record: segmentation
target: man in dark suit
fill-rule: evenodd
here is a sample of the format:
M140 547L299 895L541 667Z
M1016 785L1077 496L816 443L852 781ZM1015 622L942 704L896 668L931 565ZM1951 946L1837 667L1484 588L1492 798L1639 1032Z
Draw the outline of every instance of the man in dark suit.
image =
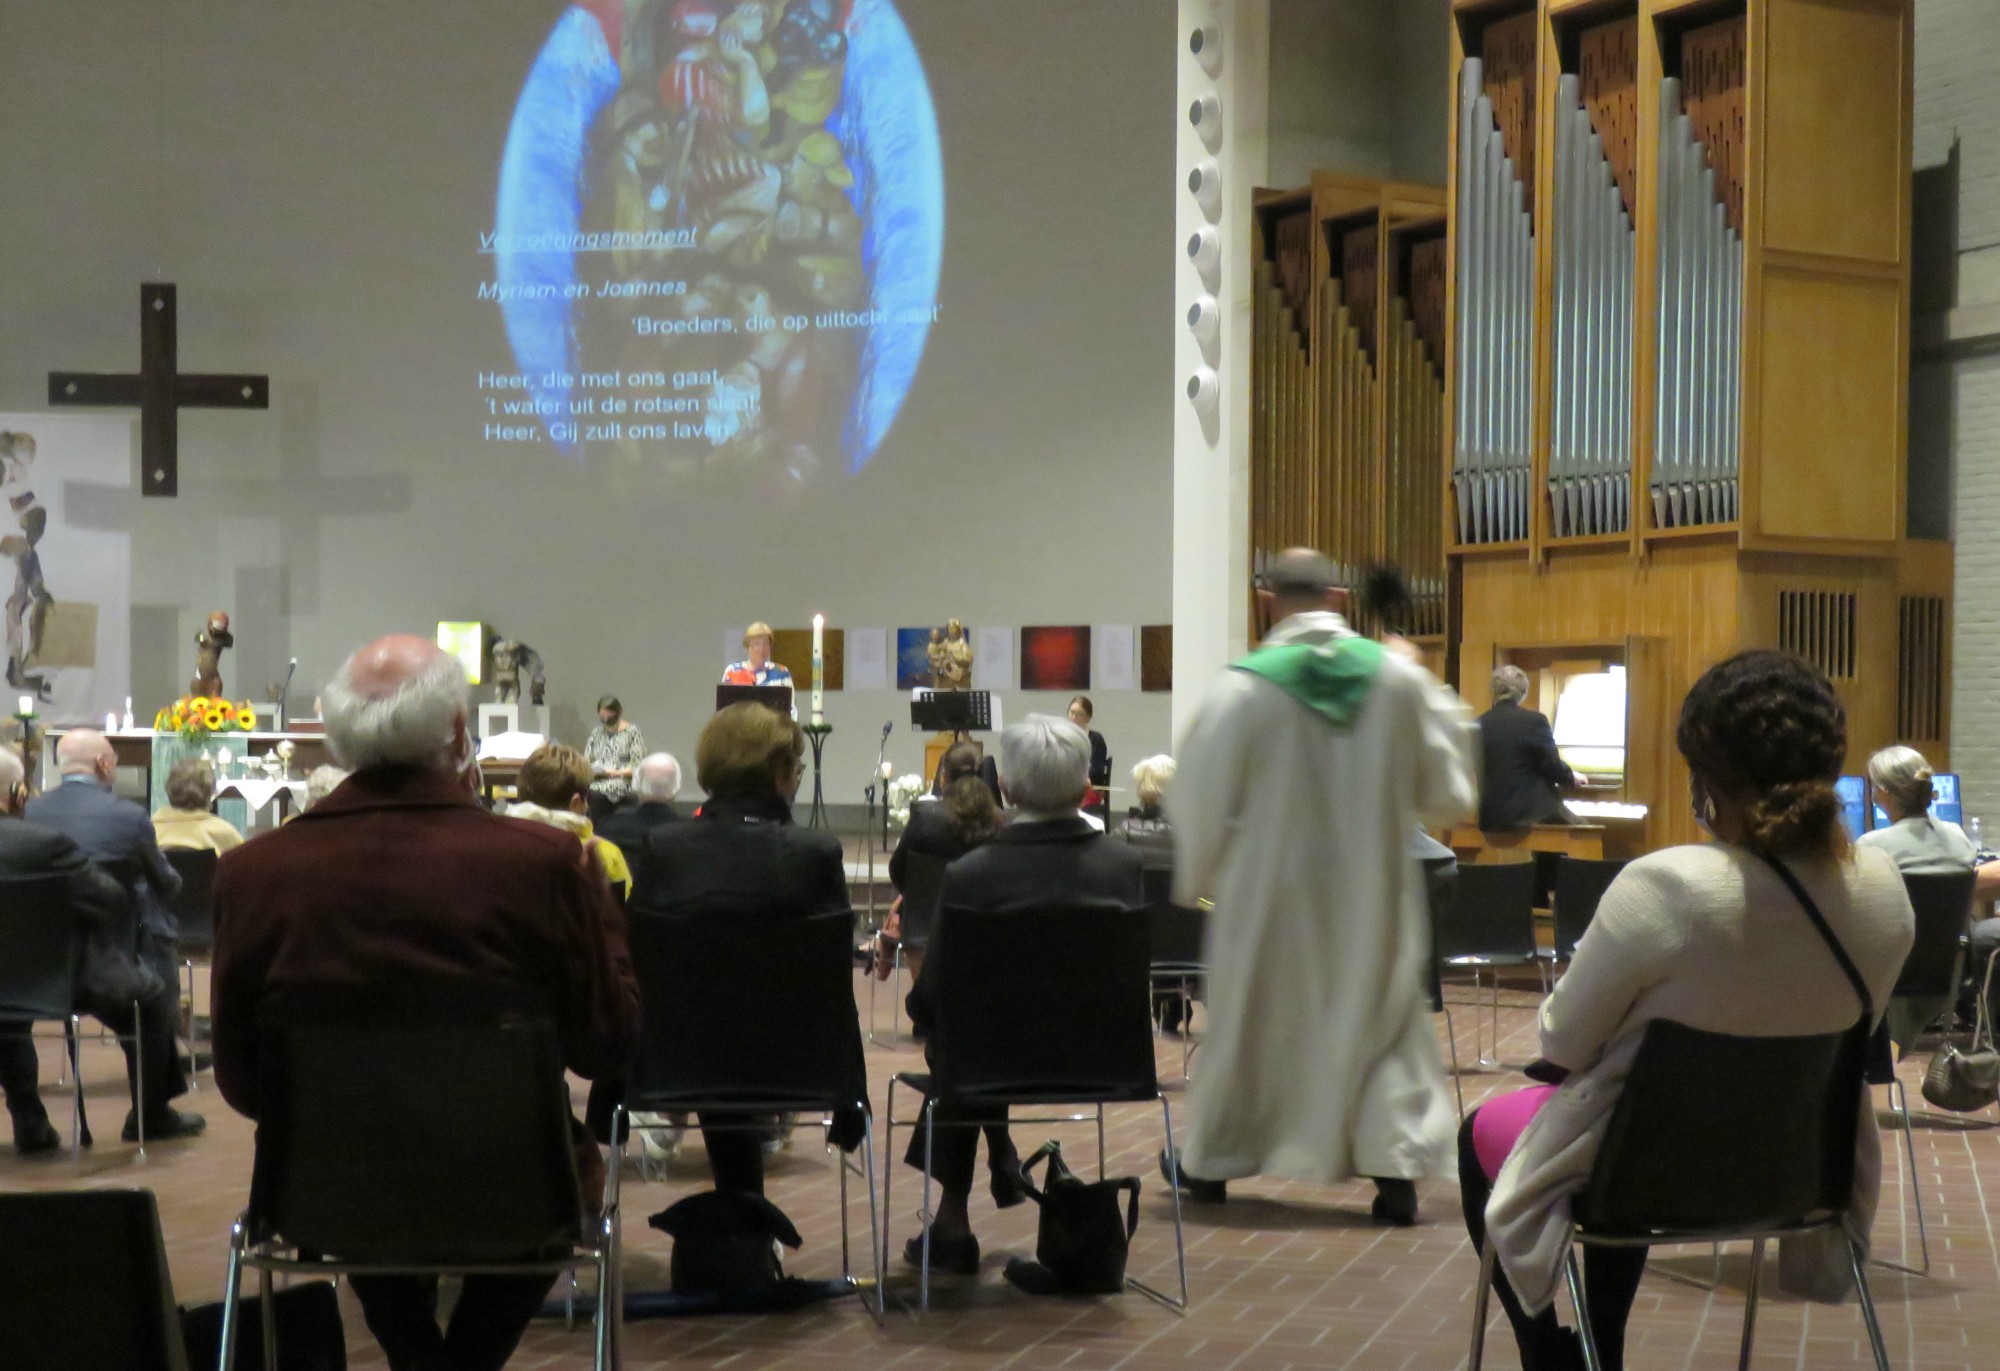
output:
M422 638L395 635L369 644L350 658L321 694L329 743L355 774L293 823L225 855L218 868L213 983L216 1082L229 1105L257 1119L264 1014L297 999L353 994L356 1016L375 1023L398 1001L476 1003L543 1015L555 1022L566 1067L587 1078L620 1068L636 1031L638 1003L622 918L600 871L571 833L545 825L491 815L474 798L465 678L456 661ZM468 1277L446 1333L438 1329L436 1277L356 1275L351 1283L392 1367L502 1367L554 1281L550 1276ZM586 1201L603 1185L602 1157L586 1137L577 1158ZM395 1062L356 1065L393 1073Z
M1058 907L1084 912L1133 910L1144 907L1143 858L1129 844L1107 837L1078 811L1088 791L1091 745L1083 730L1068 720L1034 714L1003 732L999 767L1002 790L1015 811L1012 821L988 842L953 862L946 870L937 921L931 935L927 958L906 1002L913 1025L927 1032L935 1021L939 966L949 965L951 910L1024 913ZM978 1134L972 1127L942 1127L947 1122L983 1125L991 1150L1004 1135L1004 1119L940 1107L930 1170L942 1193L931 1231L933 1268L970 1275L979 1268L979 1244L970 1227L967 1204L974 1177ZM924 1164L924 1130L914 1130L905 1162L921 1171ZM905 1244L906 1260L921 1261L921 1236Z
M1482 754L1481 788L1478 817L1480 829L1494 832L1519 831L1537 824L1570 822L1559 791L1576 783L1573 773L1559 755L1548 718L1523 706L1528 690L1527 676L1518 666L1498 667L1492 678L1493 707L1479 719Z
M117 882L90 861L71 839L56 831L25 821L21 816L29 799L21 760L12 750L0 751L0 887L11 881L53 876L63 877L69 915L86 941L78 995L80 1009L106 1008L115 1016L122 1005L129 1020L131 999L158 991L158 980L138 966L116 933L130 930L129 901ZM24 1156L54 1150L61 1142L39 1097L39 1062L28 1021L0 1021L0 1082L12 1120L15 1145Z
M134 1107L126 1118L121 1137L129 1143L138 1139L139 1110L144 1109L146 1141L191 1137L203 1131L206 1121L199 1115L174 1110L169 1102L187 1091L187 1079L177 1043L179 968L176 921L169 903L180 889L180 878L161 853L150 818L143 808L112 793L117 761L110 743L96 730L76 729L63 736L55 752L61 784L28 802L24 815L29 821L64 834L120 883L136 913L136 958L158 982L139 1002L137 1025L142 1027L144 1100L139 1099L140 1062L129 1036L121 1040L133 1082ZM136 1019L128 1004L99 1006L98 1017L117 1034L132 1035Z
M595 825L595 834L615 844L625 855L628 865L636 868L647 835L654 829L677 818L674 802L682 785L679 763L671 754L660 752L645 757L636 767L631 783L633 801L617 807Z
M697 775L707 798L696 818L653 829L634 862L634 923L660 915L716 917L735 920L833 915L852 919L842 845L832 833L796 827L791 810L803 775L804 734L794 720L758 704L744 703L717 712L704 728L697 749ZM763 1194L763 1152L756 1115L703 1114L705 1146L716 1188ZM860 1140L861 1119L836 1120L835 1141L844 1147ZM853 1049L856 1069L865 1078L857 1020Z

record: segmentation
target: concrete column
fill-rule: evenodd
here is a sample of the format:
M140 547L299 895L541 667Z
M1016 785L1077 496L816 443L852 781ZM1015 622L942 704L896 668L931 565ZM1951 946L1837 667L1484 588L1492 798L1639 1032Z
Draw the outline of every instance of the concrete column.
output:
M1249 612L1248 469L1252 284L1251 195L1265 178L1268 158L1269 0L1178 0L1175 229L1175 406L1173 592L1174 651L1173 730L1178 739L1214 677L1248 646ZM1221 177L1221 194L1212 215L1189 189L1190 173L1212 161ZM1210 293L1220 308L1213 342L1205 346L1188 326L1189 309ZM1189 257L1189 241L1206 226L1219 236L1219 261L1207 278ZM1219 102L1220 138L1209 142L1189 117L1190 106L1209 94ZM1218 392L1207 413L1189 398L1190 381L1206 368L1214 372ZM1190 37L1203 28L1221 37L1221 63L1206 62L1191 50Z

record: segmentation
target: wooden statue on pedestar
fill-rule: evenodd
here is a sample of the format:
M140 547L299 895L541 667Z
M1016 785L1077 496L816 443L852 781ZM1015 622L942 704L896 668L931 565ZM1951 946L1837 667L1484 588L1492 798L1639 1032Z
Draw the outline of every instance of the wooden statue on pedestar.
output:
M222 653L234 645L228 613L217 611L208 616L206 627L196 638L197 652L196 672L189 689L192 695L220 699L225 696L225 686L220 671Z

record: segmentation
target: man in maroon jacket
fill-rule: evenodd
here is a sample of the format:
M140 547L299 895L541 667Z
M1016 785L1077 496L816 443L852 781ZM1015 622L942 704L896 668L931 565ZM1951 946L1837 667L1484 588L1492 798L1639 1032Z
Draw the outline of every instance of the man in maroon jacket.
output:
M248 1117L258 1118L260 1012L292 994L436 991L535 1004L555 1021L568 1068L585 1077L620 1071L638 1024L639 999L622 916L593 860L569 832L488 814L473 797L466 679L455 660L421 638L391 635L352 656L321 695L329 742L354 775L299 819L228 854L218 868L213 976L214 1072L226 1102ZM353 1279L369 1323L394 1368L502 1367L552 1284L550 1277L468 1278L446 1333L436 1326L437 1280L410 1276ZM602 1178L594 1143L584 1161Z

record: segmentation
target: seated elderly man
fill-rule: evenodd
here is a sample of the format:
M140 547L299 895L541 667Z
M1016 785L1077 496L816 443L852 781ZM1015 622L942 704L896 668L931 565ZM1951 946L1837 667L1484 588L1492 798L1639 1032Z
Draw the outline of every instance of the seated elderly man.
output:
M0 751L0 889L15 881L52 876L63 878L68 916L83 936L85 953L78 994L79 1007L130 1024L132 1000L156 998L161 990L156 976L136 962L129 948L130 904L122 888L65 835L21 818L29 798L21 758L14 751ZM49 1151L60 1145L60 1135L50 1123L39 1095L39 1064L29 1021L0 1020L0 1083L12 1121L15 1146L24 1156Z
M457 662L422 637L392 636L371 643L350 657L321 696L329 743L355 774L294 822L224 856L219 865L213 989L216 1081L229 1105L254 1120L260 1112L261 1013L287 996L353 993L503 1001L532 1008L555 1023L566 1067L587 1078L620 1069L637 1030L638 1001L621 912L577 839L547 826L491 815L474 799L467 681ZM355 1276L352 1285L392 1367L503 1367L553 1282L549 1276L469 1276L444 1333L437 1326L437 1279L417 1276ZM586 1194L603 1180L601 1154L586 1139L577 1151ZM393 1073L396 1063L356 1061L355 1070ZM365 999L354 1012L377 1022L381 1004Z
M630 864L636 864L647 835L654 829L679 817L673 803L681 789L681 770L678 762L670 753L658 752L644 757L637 766L631 782L632 801L615 809L596 825L597 836L617 845Z
M144 1109L146 1141L191 1137L205 1129L200 1115L177 1111L168 1103L186 1092L188 1081L175 1036L179 1024L177 923L169 903L180 890L181 880L162 855L145 809L112 793L117 763L111 744L96 730L76 729L65 735L56 748L60 786L27 802L25 818L66 835L92 860L104 867L125 889L129 908L136 911L136 926L127 928L138 962L151 972L137 1015L143 1026L143 1101L139 1097L140 1062L130 1037L122 1039L135 1102L122 1131L123 1141L137 1142L140 1110ZM122 998L116 1007L107 1004L97 1016L118 1034L131 1035L135 1028L133 1011Z
M226 820L211 811L216 789L214 770L207 760L195 756L177 761L170 770L165 785L167 804L151 816L158 844L164 850L204 850L223 853L243 844L243 835Z
M927 958L906 1002L913 1025L927 1032L935 1022L938 967L948 965L951 910L1027 913L1055 907L1111 911L1143 908L1143 860L1130 845L1108 838L1079 811L1089 789L1090 741L1074 722L1045 715L1031 715L1002 733L999 762L1000 788L1015 812L1007 828L946 868L940 902L940 916L932 932ZM983 1126L991 1150L1004 1135L1005 1118L940 1107L931 1170L942 1191L932 1228L932 1268L966 1275L978 1272L980 1249L969 1222L968 1201L974 1175L979 1130L969 1126L945 1127L946 1123ZM914 1129L905 1162L921 1171L924 1163L925 1131ZM905 1245L906 1260L921 1263L921 1234Z

